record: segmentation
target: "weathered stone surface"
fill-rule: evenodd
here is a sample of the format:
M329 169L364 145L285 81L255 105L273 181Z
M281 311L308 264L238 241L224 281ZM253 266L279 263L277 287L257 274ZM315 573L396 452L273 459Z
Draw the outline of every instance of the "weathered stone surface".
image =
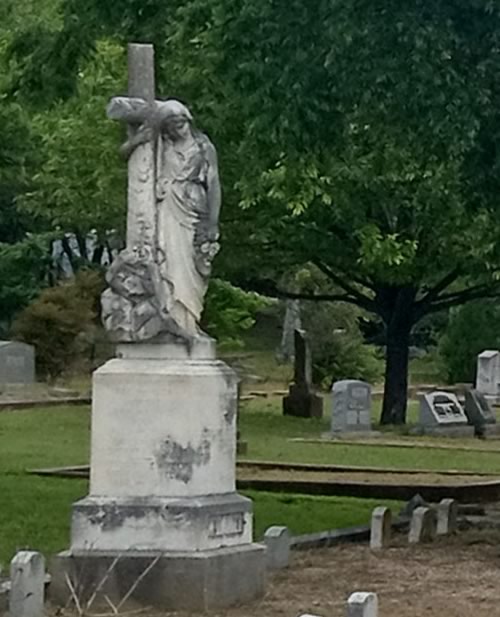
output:
M457 528L458 506L457 502L452 499L444 499L437 505L437 535L446 535L454 532Z
M289 565L290 555L290 534L288 528L284 526L272 526L266 530L264 537L264 541L267 550L266 559L267 567L270 569L279 569L287 567Z
M356 592L349 597L347 604L347 617L378 617L378 599L376 593Z
M0 341L0 384L31 384L35 382L35 347L21 342L13 341Z
M412 544L430 542L434 540L436 536L437 519L436 512L430 508L420 507L415 509L412 515L408 539L409 543Z
M70 595L66 579L67 573L74 587L79 590L80 602L84 605L100 584L98 596L92 607L94 611L103 601L104 594L108 596L115 605L119 604L145 571L150 568L129 597L131 601L147 606L159 607L164 610L209 611L251 601L263 595L265 586L265 547L257 543L209 551L196 551L164 553L141 551L114 552L98 551L82 551L61 553L53 559L51 565L52 581L50 587L50 598L55 604L66 605Z
M10 617L42 617L44 608L45 564L45 559L41 553L30 551L22 551L17 553L11 562L10 568L11 586L9 597L9 611Z
M371 386L365 382L354 380L345 380L343 381L335 382L332 389L332 409L331 430L333 434L338 433L371 432Z
M237 393L236 375L225 364L218 360L136 359L113 359L95 372L93 379L92 433L90 495L114 498L164 496L181 498L231 493L235 490L235 445Z
M449 392L439 391L434 391L422 395L420 401L420 425L425 428L444 428L468 425L468 419L462 407L455 394Z
M373 550L378 550L388 546L390 542L391 538L392 514L390 509L386 507L376 507L372 514L370 540L370 548Z

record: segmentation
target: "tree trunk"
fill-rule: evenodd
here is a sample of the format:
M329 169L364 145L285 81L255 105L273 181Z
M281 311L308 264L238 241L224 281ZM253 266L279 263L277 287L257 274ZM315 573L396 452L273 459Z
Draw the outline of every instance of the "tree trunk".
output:
M387 329L386 360L384 395L381 419L381 424L404 424L406 419L408 388L409 349L411 324L407 319L389 324Z
M389 286L378 289L377 298L380 308L380 312L386 327L386 359L384 397L381 418L381 424L404 424L406 420L407 399L408 391L409 347L411 330L414 324L414 312L416 293L416 289L409 286Z

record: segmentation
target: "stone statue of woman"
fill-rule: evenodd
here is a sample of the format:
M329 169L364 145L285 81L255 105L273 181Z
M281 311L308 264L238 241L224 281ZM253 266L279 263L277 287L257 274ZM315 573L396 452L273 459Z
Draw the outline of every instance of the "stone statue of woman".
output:
M221 200L216 150L208 137L194 128L192 115L185 105L174 99L156 103L156 108L149 118L122 147L123 154L128 157L141 144L153 141L155 149L155 192L156 196L154 246L141 246L127 247L117 258L108 272L107 280L110 286L103 295L103 320L113 339L122 342L148 340L165 333L186 339L191 339L201 334L199 324L213 259L219 248L218 222Z

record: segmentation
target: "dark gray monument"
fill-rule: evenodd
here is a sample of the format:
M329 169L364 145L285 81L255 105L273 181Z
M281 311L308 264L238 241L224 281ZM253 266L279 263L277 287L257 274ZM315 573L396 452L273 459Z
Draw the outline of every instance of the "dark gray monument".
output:
M311 359L309 347L306 334L304 330L296 329L294 335L295 347L294 378L294 382L289 389L289 395L283 399L283 414L298 417L314 417L321 418L323 413L323 399L313 391L312 380Z
M5 384L31 384L35 382L35 351L34 347L25 343L14 341L0 341L0 383Z
M428 434L439 434L449 436L473 436L474 432L474 428L469 426L467 417L463 408L455 394L443 391L434 391L423 394L420 401L420 414L419 431Z
M493 409L485 395L477 390L471 389L465 390L465 400L464 409L470 424L474 427L476 436L483 437L498 433L498 428L495 415Z

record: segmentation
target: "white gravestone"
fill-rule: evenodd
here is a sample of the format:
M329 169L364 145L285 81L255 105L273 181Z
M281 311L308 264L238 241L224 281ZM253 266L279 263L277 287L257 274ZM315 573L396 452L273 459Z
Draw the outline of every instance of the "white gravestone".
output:
M331 430L333 434L357 432L371 432L371 386L367 383L355 380L346 380L335 382L332 389L332 411Z
M14 341L0 341L0 384L31 384L35 382L35 351L34 347L25 343Z
M458 505L456 501L452 499L444 499L437 505L437 535L446 535L454 532L457 527Z
M37 552L29 551L19 551L11 561L10 569L11 587L9 597L9 609L10 617L42 617L44 607L45 561L43 555Z
M432 391L421 396L420 405L420 427L423 432L430 433L469 436L473 436L474 432L474 428L469 425L468 419L463 408L455 394L443 391Z
M414 544L426 542L431 542L435 539L437 531L437 519L436 512L430 508L420 507L415 509L412 515L409 532L408 540L410 544Z
M496 350L487 350L478 355L477 362L477 376L476 387L478 391L487 396L496 399L500 393L500 352Z
M281 569L288 566L290 557L290 534L288 528L284 526L272 526L266 530L264 537L264 541L267 551L267 567L270 569Z
M370 540L370 548L373 550L378 550L388 546L391 538L392 515L390 509L386 507L376 507L372 514Z
M128 155L129 173L127 247L114 261L106 278L110 286L102 296L104 322L109 334L117 343L116 356L93 374L90 494L73 505L70 550L60 554L54 562L51 593L61 603L68 599L68 576L83 593L91 594L96 588L115 602L123 601L129 588L131 600L165 609L203 611L250 601L263 594L265 582L265 547L252 542L252 501L236 493L236 457L237 374L215 356L215 342L201 331L198 321L217 245L217 228L220 194L215 148L205 135L193 128L190 110L177 100L155 101L152 45L129 45L129 97L114 98L108 108L108 116L129 122L129 139L121 150Z
M363 592L355 592L349 598L347 604L347 617L378 617L378 598L376 594Z

